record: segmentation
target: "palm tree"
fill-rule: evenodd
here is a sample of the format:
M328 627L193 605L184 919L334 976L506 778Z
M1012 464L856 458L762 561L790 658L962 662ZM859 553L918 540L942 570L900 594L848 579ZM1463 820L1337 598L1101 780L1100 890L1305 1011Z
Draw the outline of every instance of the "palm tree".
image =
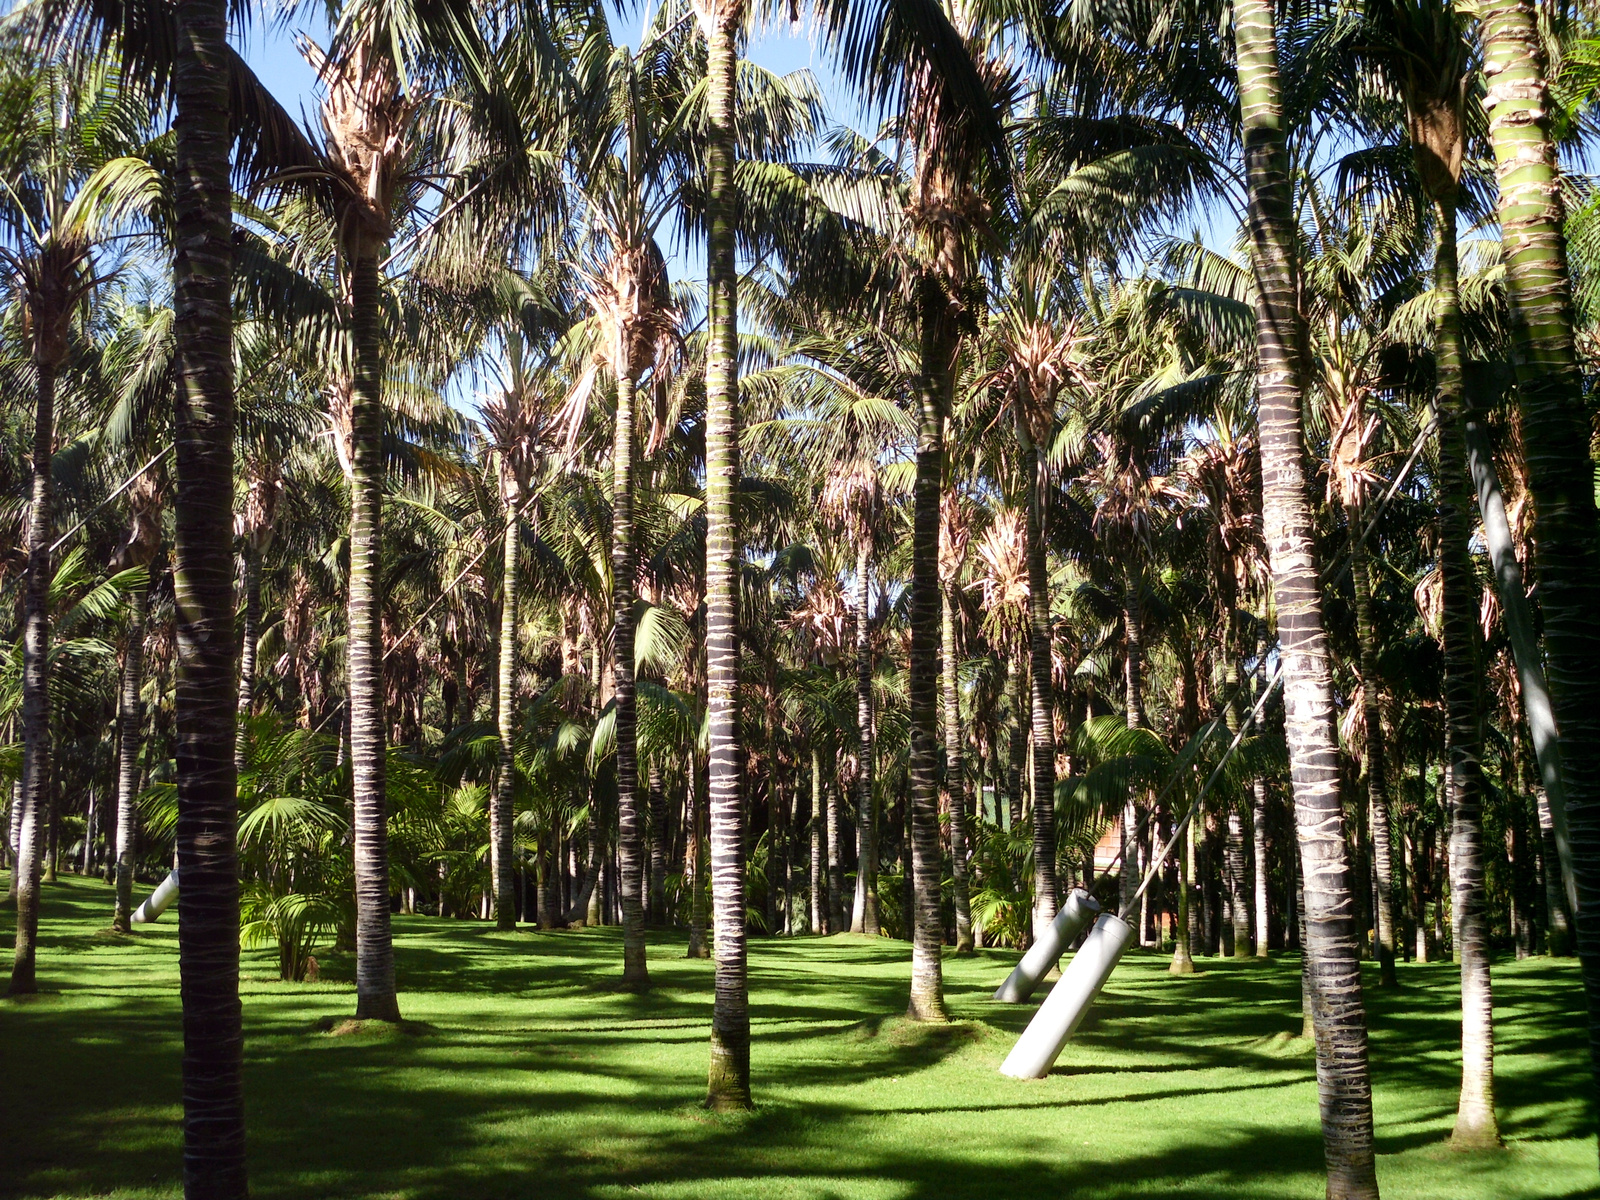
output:
M227 5L221 0L187 0L175 10L178 32L172 69L176 172L173 225L176 473L173 584L178 616L175 709L177 752L180 971L184 1014L184 1195L195 1200L231 1200L247 1196L242 1083L243 1030L238 987L240 908L234 761L236 703L232 541L234 412L231 293L233 256L230 163L230 88L234 75L227 39Z
M69 55L39 63L14 39L0 60L0 162L8 182L0 202L0 223L6 243L0 251L26 315L34 390L32 454L24 580L22 726L24 748L16 873L18 920L10 992L20 994L36 991L35 954L39 903L38 882L42 814L52 771L49 684L49 594L53 532L51 467L55 446L57 381L68 359L74 315L97 282L92 254L103 236L150 203L159 190L148 164L129 156L136 148L138 99L117 82L115 66L103 55L92 59Z
M739 489L738 320L736 259L736 42L746 18L743 0L695 0L694 9L707 43L705 144L708 313L706 376L706 569L710 851L713 903L715 982L707 1104L716 1110L750 1107L748 986L745 936L743 763L738 695L738 620L742 537L736 504Z
M1575 923L1589 1009L1591 1057L1600 1080L1600 753L1600 556L1589 431L1573 337L1572 296L1563 225L1562 185L1551 131L1552 109L1548 69L1536 9L1530 0L1491 0L1477 12L1487 92L1484 97L1499 186L1499 211L1521 424L1539 548L1536 570L1550 685L1560 740L1567 818L1578 903Z
M953 894L956 924L956 954L969 954L974 948L968 877L968 823L969 801L964 758L964 736L961 718L958 645L959 597L959 578L971 532L960 494L952 489L946 493L941 514L939 568L942 592L941 686L946 764L946 794L949 812Z
M872 684L874 669L868 609L873 548L882 515L881 489L875 464L864 458L843 459L828 475L820 497L822 511L837 518L855 552L855 578L851 605L855 630L858 763L856 775L858 867L851 933L881 934L877 894L878 824L874 789L875 741ZM830 854L830 871L835 855Z
M1365 1019L1356 942L1350 918L1353 902L1339 781L1330 662L1304 476L1301 381L1306 369L1305 342L1296 305L1295 239L1274 9L1262 0L1239 0L1232 14L1249 214L1250 250L1256 297L1256 371L1263 480L1263 531L1269 554L1283 666L1286 731L1293 779L1304 887L1310 1009L1315 1032L1329 1200L1377 1198Z
M522 340L514 334L506 339L510 374L507 387L483 408L483 421L495 468L503 518L502 539L501 610L497 680L498 777L491 813L491 864L494 910L497 927L504 930L516 927L514 840L515 741L517 713L517 647L523 510L528 504L531 479L539 459L547 406L541 404L535 382L525 377Z
M132 892L138 813L137 806L145 714L142 696L150 584L148 579L131 587L118 706L118 756L113 930L129 932L132 909ZM147 569L160 546L161 485L158 478L146 473L129 491L129 535L113 561L113 570Z

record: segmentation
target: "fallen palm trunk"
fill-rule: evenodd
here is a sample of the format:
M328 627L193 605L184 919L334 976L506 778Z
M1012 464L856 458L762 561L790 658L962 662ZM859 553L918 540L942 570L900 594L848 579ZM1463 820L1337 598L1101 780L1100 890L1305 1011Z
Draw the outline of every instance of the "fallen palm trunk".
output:
M1019 1003L1027 1000L1073 940L1101 913L1101 907L1095 899L1082 889L1075 889L1050 924L1024 956L994 995L994 1000L1006 1003Z
M136 924L152 923L159 919L177 898L179 888L178 871L174 869L132 915L131 923Z

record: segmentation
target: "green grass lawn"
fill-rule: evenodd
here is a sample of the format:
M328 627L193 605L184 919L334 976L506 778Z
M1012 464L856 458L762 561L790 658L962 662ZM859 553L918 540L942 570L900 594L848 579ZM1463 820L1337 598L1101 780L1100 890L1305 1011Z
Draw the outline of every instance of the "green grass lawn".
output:
M321 984L280 984L268 953L245 954L246 1088L252 1192L258 1197L549 1198L806 1198L810 1200L1107 1200L1136 1197L1322 1197L1323 1186L1312 1060L1298 1042L1298 960L1202 961L1199 976L1171 978L1164 957L1135 953L1126 960L1048 1080L1003 1079L996 1068L1033 1011L987 1000L1017 956L1003 951L944 961L953 1025L929 1029L904 1022L909 946L849 937L751 942L754 1114L722 1118L703 1111L712 965L684 960L684 938L653 932L648 996L614 991L622 954L617 930L499 933L481 923L404 917L395 920L403 1028L350 1028L349 963L329 961ZM111 893L99 882L73 879L45 888L38 997L0 1001L0 1196L178 1196L179 1015L175 917L125 938L107 934ZM1506 1150L1467 1154L1447 1148L1458 1080L1455 967L1402 965L1400 994L1368 993L1381 1187L1387 1199L1525 1200L1599 1196L1576 966L1535 959L1495 968L1498 1090ZM9 948L15 915L7 909L0 930Z

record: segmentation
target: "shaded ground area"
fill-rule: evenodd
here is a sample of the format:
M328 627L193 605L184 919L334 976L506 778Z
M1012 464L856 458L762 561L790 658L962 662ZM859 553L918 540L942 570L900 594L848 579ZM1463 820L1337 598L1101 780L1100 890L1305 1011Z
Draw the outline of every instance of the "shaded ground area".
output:
M1203 961L1197 977L1168 977L1165 958L1137 953L1123 964L1049 1080L1026 1083L1001 1078L996 1068L1034 1007L1001 1008L987 999L1017 957L1001 951L944 963L954 1025L930 1030L904 1022L909 946L859 938L752 940L755 1113L729 1119L702 1111L712 964L685 960L681 936L652 932L653 992L641 997L610 989L622 962L617 930L498 933L480 923L396 918L403 1028L353 1027L349 962L327 961L322 984L279 984L270 954L246 953L244 990L252 1194L264 1198L391 1197L418 1200L705 1198L840 1200L1318 1198L1324 1194L1312 1059L1291 1035L1298 1031L1298 960ZM0 1132L0 1196L178 1196L179 1042L175 921L122 938L106 933L112 894L99 882L71 879L45 889L38 998L0 1001L0 1076L8 1084ZM1574 963L1537 960L1495 967L1499 1099L1507 1150L1463 1155L1446 1147L1457 1087L1457 973L1451 964L1401 966L1401 993L1369 993L1382 1191L1387 1200L1540 1200L1600 1196L1586 1083L1581 991ZM0 935L10 947L14 914L4 911Z

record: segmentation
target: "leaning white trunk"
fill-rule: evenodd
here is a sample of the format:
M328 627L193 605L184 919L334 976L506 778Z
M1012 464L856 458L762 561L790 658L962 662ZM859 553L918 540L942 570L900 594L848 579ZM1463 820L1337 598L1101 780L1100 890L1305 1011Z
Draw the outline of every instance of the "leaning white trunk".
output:
M179 887L178 872L175 868L156 889L139 907L133 914L131 920L133 924L152 923L159 919L177 898Z
M1001 1073L1017 1079L1035 1079L1045 1077L1135 935L1132 926L1113 914L1102 914L1087 938L1001 1067Z
M1049 970L1053 967L1074 938L1078 936L1102 910L1095 899L1082 889L1074 889L1063 906L994 995L994 1000L1006 1003L1020 1003L1028 999Z

